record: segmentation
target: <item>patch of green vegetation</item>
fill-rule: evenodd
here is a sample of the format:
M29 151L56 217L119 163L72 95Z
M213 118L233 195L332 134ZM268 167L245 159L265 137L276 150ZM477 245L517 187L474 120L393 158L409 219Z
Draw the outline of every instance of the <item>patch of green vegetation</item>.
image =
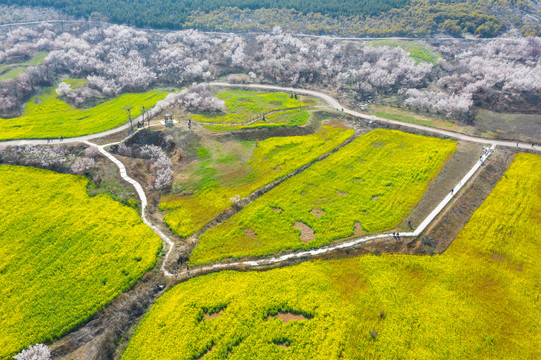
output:
M7 359L27 346L41 342L50 342L87 321L96 312L129 287L155 264L157 254L161 247L161 240L143 223L135 210L124 206L104 194L90 198L86 192L88 180L84 177L61 174L35 168L3 165L0 169L0 231L0 302L0 359Z
M87 84L89 80L85 79L68 79L64 81L64 82L70 85L71 89L75 90L77 88Z
M206 125L205 127L210 130L219 132L224 131L231 131L247 129L265 128L288 127L295 127L304 125L310 117L310 113L304 110L293 110L277 112L267 115L264 121L262 120L256 122L250 125Z
M408 52L410 57L415 60L416 65L422 62L431 64L435 64L441 56L435 53L431 50L421 45L414 41L396 40L389 40L385 39L385 40L370 41L371 46L380 46L399 47L403 49Z
M421 198L430 182L438 173L456 147L456 142L386 130L375 130L358 138L326 159L312 166L302 173L289 179L257 199L231 218L203 234L190 259L193 264L201 264L223 259L265 255L291 249L316 247L354 235L356 227L361 226L363 232L371 233L394 229L413 208ZM300 238L299 222L314 230L315 239L303 242ZM252 237L245 235L245 229L250 229L258 236Z
M101 132L126 123L127 119L125 111L125 107L132 107L132 117L139 116L143 104L147 109L166 96L166 92L159 90L155 90L143 93L133 93L123 94L89 109L83 110L76 108L57 98L56 87L47 88L41 95L36 95L27 102L23 116L15 118L6 119L0 118L0 126L3 130L0 134L0 140L31 138L43 138L50 137L55 138L61 136L65 138L78 136ZM81 80L70 81L76 86L83 84Z
M262 116L262 115L271 111L300 107L314 104L315 100L300 96L298 99L292 98L290 94L277 92L265 93L254 91L230 90L217 94L217 97L225 101L226 109L226 114L191 114L192 120L203 122L218 123L237 123L241 124ZM275 118L280 116L276 114Z
M44 60L48 53L44 51L36 53L31 59L26 62L13 64L3 65L5 66L0 67L0 73L6 71L6 72L0 75L0 80L7 80L14 79L21 73L25 71L28 66L34 66L40 64Z
M465 126L460 126L453 122L445 119L430 117L411 111L399 108L380 105L373 105L369 107L374 111L374 115L378 117L395 120L436 128L447 129L462 132L465 130Z
M388 255L378 256L368 255L355 258L327 261L321 260L264 272L224 272L196 278L176 286L158 299L137 329L121 359L193 359L208 350L206 358L219 359L454 359L536 359L541 357L541 343L539 295L541 291L541 222L539 218L541 211L541 157L534 155L519 155L507 173L474 215L446 253L432 256ZM281 311L307 315L307 319L287 322L268 316ZM224 310L218 318L203 319L204 309L217 307ZM288 344L286 349L276 344Z
M210 157L210 150L202 147L200 147L196 149L198 158L203 159Z
M234 153L227 153L228 149L221 146L216 147L212 153L213 159L195 164L193 172L188 171L188 179L181 187L187 190L198 191L189 195L171 195L163 197L159 209L168 211L164 218L169 227L180 236L185 237L200 229L211 220L234 203L230 200L236 196L244 197L256 190L310 162L340 145L353 135L353 130L347 130L330 127L324 127L314 135L270 138L255 144L247 142L241 147L252 144L253 148L253 153L246 162L241 160L238 156L233 159ZM221 160L224 156L228 159L225 163Z

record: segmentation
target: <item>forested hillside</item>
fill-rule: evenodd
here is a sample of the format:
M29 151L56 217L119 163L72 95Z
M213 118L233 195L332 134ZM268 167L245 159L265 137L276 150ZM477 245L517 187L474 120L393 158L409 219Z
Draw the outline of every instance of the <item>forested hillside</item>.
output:
M162 28L193 28L218 31L270 31L276 26L296 32L353 36L429 36L440 31L455 36L470 34L482 37L494 37L507 30L527 36L539 34L541 27L538 20L539 5L531 0L346 0L342 1L336 0L325 2L308 0L151 0L0 0L0 4L53 7L73 16L105 20L142 27L146 26Z
M2 0L0 3L24 5L52 6L61 9L67 13L78 16L87 16L93 13L98 12L109 17L114 21L141 26L148 25L162 27L179 27L192 12L197 10L207 12L224 7L236 7L242 9L278 8L293 9L303 12L317 12L332 15L356 15L375 14L395 8L399 8L408 4L411 0L335 0L331 1L279 0L150 0L119 0L115 1L105 0Z

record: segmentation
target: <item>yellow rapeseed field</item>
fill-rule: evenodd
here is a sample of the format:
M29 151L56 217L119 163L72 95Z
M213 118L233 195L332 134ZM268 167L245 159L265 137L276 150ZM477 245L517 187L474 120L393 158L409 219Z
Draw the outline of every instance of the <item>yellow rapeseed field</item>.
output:
M389 255L378 256L372 255L340 260L310 262L295 266L263 272L225 272L196 278L175 287L158 300L139 326L122 358L126 360L179 359L195 359L204 354L204 359L443 359L541 359L541 309L539 305L541 289L541 179L541 156L521 154L462 231L446 253L434 256ZM304 315L286 323L275 315L287 311Z
M192 253L191 262L195 264L205 263L224 258L271 254L282 250L315 247L357 234L379 232L396 227L413 208L424 194L429 183L438 173L456 147L456 142L388 130L375 130L358 138L326 159L315 164L302 173L289 179L250 204L233 217L202 235L197 246ZM314 239L304 242L300 240L299 222L311 228L314 233Z
M160 209L168 211L164 218L169 227L180 236L186 237L198 230L223 211L233 204L230 199L236 196L245 197L257 189L285 175L327 153L343 143L353 135L353 130L346 130L334 127L325 126L315 134L304 136L274 137L261 141L253 151L253 155L246 165L248 175L232 184L228 183L211 182L193 195L175 195L164 197L160 205Z
M156 90L143 93L131 93L123 94L91 108L82 110L70 105L58 98L55 91L57 87L52 87L47 89L42 93L33 97L27 102L24 113L21 117L6 119L0 118L0 140L31 138L45 138L49 137L56 138L60 136L67 138L96 133L108 130L128 122L125 107L133 107L131 113L133 118L141 114L143 104L148 109L168 94L164 91ZM72 79L70 82L76 81Z
M86 321L101 308L130 286L155 264L157 254L161 247L161 240L142 221L134 209L124 206L104 194L91 198L86 194L87 178L55 173L50 171L24 167L1 165L0 172L0 359L7 359L24 348L35 343L51 341Z

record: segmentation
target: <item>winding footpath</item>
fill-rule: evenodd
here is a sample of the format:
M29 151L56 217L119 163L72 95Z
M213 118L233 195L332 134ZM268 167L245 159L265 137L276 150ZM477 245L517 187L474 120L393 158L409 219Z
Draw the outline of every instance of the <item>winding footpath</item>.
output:
M300 251L279 256L271 256L253 260L219 263L198 267L172 274L165 267L173 250L175 245L173 241L156 227L146 216L147 198L143 188L139 183L128 175L124 164L110 153L105 150L106 147L118 144L126 140L142 129L136 130L121 141L104 145L98 145L91 142L91 140L114 134L128 129L131 125L127 123L119 127L104 132L78 137L64 139L63 142L58 141L49 143L45 140L17 140L0 142L0 145L52 145L62 143L81 143L96 147L100 153L113 162L119 169L121 178L132 185L136 191L141 201L141 215L143 222L157 234L168 247L161 269L166 277L187 278L217 271L232 269L251 269L284 263L296 259L310 258L338 251L354 248L362 244L379 239L388 239L397 235L390 233L383 233L360 237L310 250ZM341 105L338 100L326 94L313 90L256 84L234 84L219 82L211 82L209 86L258 89L276 91L282 91L307 95L319 98L323 100L334 109L358 118L384 123L446 136L450 138L472 142L491 146L480 159L441 202L434 209L413 232L400 233L398 238L403 237L418 237L426 228L451 201L454 197L481 167L497 146L517 148L527 150L541 151L541 146L500 140L493 140L467 135L461 133L378 117L361 113L347 108ZM161 124L156 123L149 126L156 126ZM132 119L135 123L139 118Z

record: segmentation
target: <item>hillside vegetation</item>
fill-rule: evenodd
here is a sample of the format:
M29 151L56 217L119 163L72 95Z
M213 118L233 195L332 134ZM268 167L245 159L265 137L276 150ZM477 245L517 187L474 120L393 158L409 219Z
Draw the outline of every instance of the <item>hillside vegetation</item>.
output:
M487 37L497 36L506 28L516 27L520 29L525 36L539 31L539 21L528 14L535 14L535 8L528 0L480 0L476 1L456 0L447 1L443 0L430 1L426 0L387 0L383 1L367 0L356 1L352 0L325 2L293 0L243 0L207 1L137 0L133 1L81 0L70 1L62 0L2 0L6 4L52 6L74 16L105 18L117 23L122 23L139 26L174 28L196 28L204 30L229 31L269 31L278 25L285 29L303 33L352 35L357 36L401 36L405 35L422 36L431 35L437 32L444 32L458 37L464 33Z
M432 256L372 255L340 260L311 262L265 272L225 272L196 278L175 287L158 300L140 324L122 359L195 359L204 354L205 359L422 359L535 359L541 357L540 316L539 301L541 270L538 260L541 255L541 193L540 155L518 155L511 167L445 254ZM280 311L304 315L286 323L279 318Z
M179 27L193 11L199 10L205 12L227 7L236 7L242 9L277 8L294 9L305 12L318 12L336 15L355 15L376 14L382 11L387 11L393 8L399 8L409 3L409 0L387 0L383 1L371 0L352 0L325 2L294 0L230 0L216 1L194 0L153 0L137 0L128 2L122 1L94 0L2 0L8 4L51 6L60 9L71 15L82 16L88 16L95 12L107 17L116 22L126 23L139 26L172 27Z
M141 220L135 210L122 205L104 194L90 198L86 191L88 180L81 176L66 175L33 168L2 165L0 169L0 238L0 309L0 359L7 359L25 347L40 342L47 342L59 337L86 321L102 307L130 286L155 264L157 254L161 247L161 241Z
M33 97L27 102L23 115L19 117L6 119L0 118L0 126L2 130L0 134L0 140L31 138L44 138L73 137L105 131L128 122L125 107L133 107L131 113L133 118L140 115L143 104L147 109L166 96L166 91L154 90L143 93L133 93L123 94L88 109L79 109L65 102L58 97L55 91L56 87L50 87L40 94Z
M305 106L314 103L314 99L304 98L299 99L292 98L290 94L278 92L263 93L256 91L228 90L220 93L216 95L218 99L224 100L226 108L226 114L217 114L213 115L205 114L192 114L191 116L195 121L218 123L237 123L241 124L260 117L266 113L279 110L283 110Z
M212 149L200 148L197 153L201 159L184 185L187 189L191 188L194 194L163 197L159 209L168 211L164 219L171 229L179 235L185 237L200 229L211 220L233 204L232 199L238 196L240 198L247 196L257 189L285 175L327 153L343 143L353 135L353 130L347 130L326 126L315 134L304 136L275 137L259 142L253 150L251 158L245 163L240 164L235 171L224 173L220 171L224 165L229 167L231 163L236 161L236 157L219 148ZM191 182L199 177L197 184Z
M269 254L288 249L315 247L330 243L334 240L367 233L379 232L396 227L418 202L426 190L429 183L438 173L456 147L456 142L386 130L375 130L358 138L326 159L315 164L300 174L289 179L253 202L227 221L203 234L190 259L192 263L198 264L226 258ZM312 228L314 237L301 239L302 233L298 227ZM247 232L254 234L248 237Z

